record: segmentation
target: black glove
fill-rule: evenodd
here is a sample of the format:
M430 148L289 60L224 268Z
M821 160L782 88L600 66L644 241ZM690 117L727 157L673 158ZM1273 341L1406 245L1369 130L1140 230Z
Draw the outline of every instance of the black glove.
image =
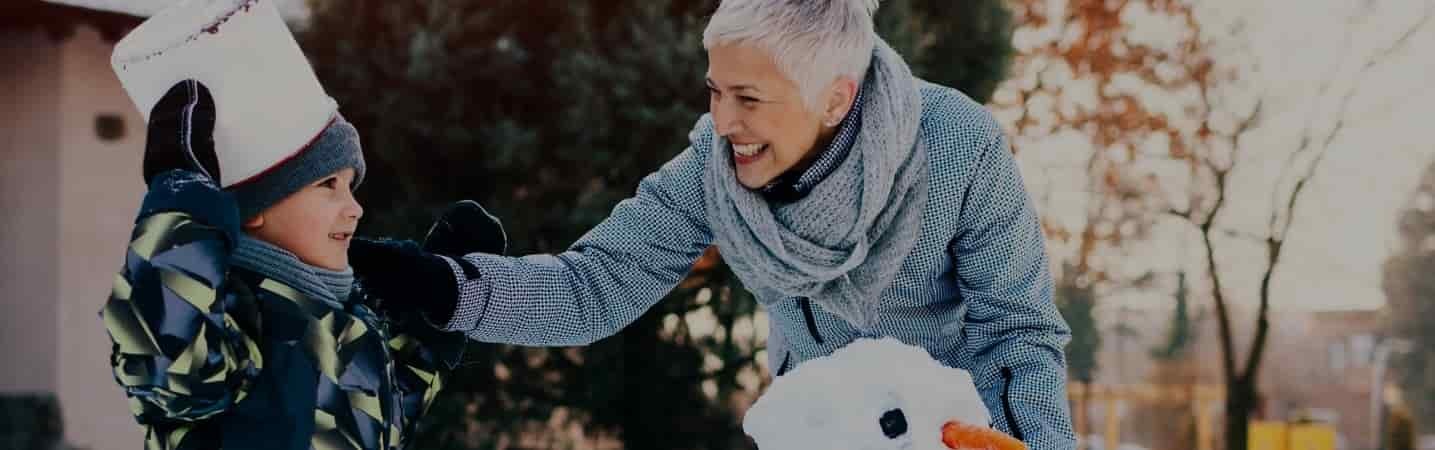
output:
M385 300L383 308L392 310L413 309L421 311L434 323L443 324L450 320L458 301L457 281L446 261L436 255L449 256L460 266L466 277L471 279L480 277L477 267L461 257L476 252L503 254L506 250L506 236L500 221L472 200L454 202L431 227L422 247L412 241L354 239L349 250L350 263L366 288L379 298Z
M451 205L439 219L434 222L426 236L423 248L428 251L456 258L466 254L478 252L502 255L506 253L506 235L500 220L486 211L479 203L471 200L462 200Z
M382 301L376 306L383 310L401 313L407 311L421 311L436 324L448 323L458 302L458 282L449 264L442 258L421 248L416 242L409 240L369 239L356 237L351 241L348 252L349 262L364 289Z
M176 169L195 171L218 183L220 179L219 165L214 149L213 134L216 117L215 103L207 87L195 80L187 79L176 83L157 101L150 112L143 163L143 179L147 186L159 174Z

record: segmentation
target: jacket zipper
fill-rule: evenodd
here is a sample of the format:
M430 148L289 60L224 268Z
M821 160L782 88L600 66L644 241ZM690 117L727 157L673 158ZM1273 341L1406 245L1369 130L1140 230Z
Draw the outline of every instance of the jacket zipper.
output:
M375 321L371 323L365 322L378 336L384 360L385 377L389 388L387 396L382 389L376 393L380 396L380 405L392 403L394 397L400 397L397 402L398 418L392 418L391 413L388 408L381 408L383 413L388 419L384 421L386 426L381 432L381 446L385 449L396 448L396 444L400 444L400 436L393 436L390 431L396 426L402 431L406 424L402 422L405 418L403 401L394 367L394 356L389 348L389 323L387 319L374 314ZM362 321L361 316L350 312L353 319ZM395 419L400 422L396 424L387 423ZM368 302L359 302L363 304Z
M408 424L404 423L407 418L404 408L404 394L400 389L395 370L394 356L388 346L389 337L387 331L387 323L380 331L381 346L384 351L386 361L385 366L390 392L387 400L394 401L397 396L398 417L394 419L397 423L397 427L401 434ZM402 436L392 436L390 431L396 427L391 425L384 431L386 444L392 448L401 443L407 444L412 442L403 442Z
M1008 367L1001 367L1001 375L1004 380L1004 385L1001 400L1005 417L1013 437L1020 441L1025 441L1024 437L1019 425L1010 402L1010 390L1013 377L1012 370Z
M811 308L810 299L803 297L798 298L799 305L803 313L807 328L810 334L817 344L823 344L824 340L818 331L815 322L815 318Z

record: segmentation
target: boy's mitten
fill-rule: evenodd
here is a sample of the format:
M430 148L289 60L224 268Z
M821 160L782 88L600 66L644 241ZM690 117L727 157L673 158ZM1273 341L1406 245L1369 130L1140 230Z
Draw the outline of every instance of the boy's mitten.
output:
M208 88L196 80L188 79L176 83L159 99L151 110L147 133L147 138L143 161L143 180L148 185L159 174L176 169L195 171L216 182L220 179L218 159L214 150L213 133L215 125L216 112L214 100Z

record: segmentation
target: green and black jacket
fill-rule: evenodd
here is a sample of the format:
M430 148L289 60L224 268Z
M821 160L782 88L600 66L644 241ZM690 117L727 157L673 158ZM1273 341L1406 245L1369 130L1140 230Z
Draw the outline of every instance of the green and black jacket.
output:
M438 331L420 318L377 315L360 286L340 304L310 297L287 285L229 264L240 226L233 198L202 178L178 171L156 178L144 200L121 271L101 315L114 345L111 361L115 377L129 398L132 412L146 431L146 449L392 449L405 447L414 436L419 419L433 402L446 376L462 356L463 336Z

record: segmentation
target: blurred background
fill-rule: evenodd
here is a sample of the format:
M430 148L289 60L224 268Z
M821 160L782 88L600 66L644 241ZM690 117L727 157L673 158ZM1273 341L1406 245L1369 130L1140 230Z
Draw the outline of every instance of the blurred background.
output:
M1068 350L1071 409L1085 449L1435 449L1435 325L1435 217L1435 105L1435 0L887 0L878 13L879 30L927 80L958 88L989 107L1010 134L1028 188L1043 217L1062 311L1075 332ZM277 0L327 89L362 134L370 172L358 195L367 212L359 233L418 239L441 207L457 199L476 199L503 219L515 254L561 251L634 191L639 179L685 148L687 133L706 106L701 32L716 0L463 1ZM142 438L108 369L109 344L97 315L120 263L143 188L139 174L145 127L108 65L114 42L169 0L3 0L0 17L0 449L134 449ZM622 333L589 347L540 349L473 343L461 372L430 415L422 449L751 449L740 428L742 413L766 386L766 318L711 249L679 287Z

